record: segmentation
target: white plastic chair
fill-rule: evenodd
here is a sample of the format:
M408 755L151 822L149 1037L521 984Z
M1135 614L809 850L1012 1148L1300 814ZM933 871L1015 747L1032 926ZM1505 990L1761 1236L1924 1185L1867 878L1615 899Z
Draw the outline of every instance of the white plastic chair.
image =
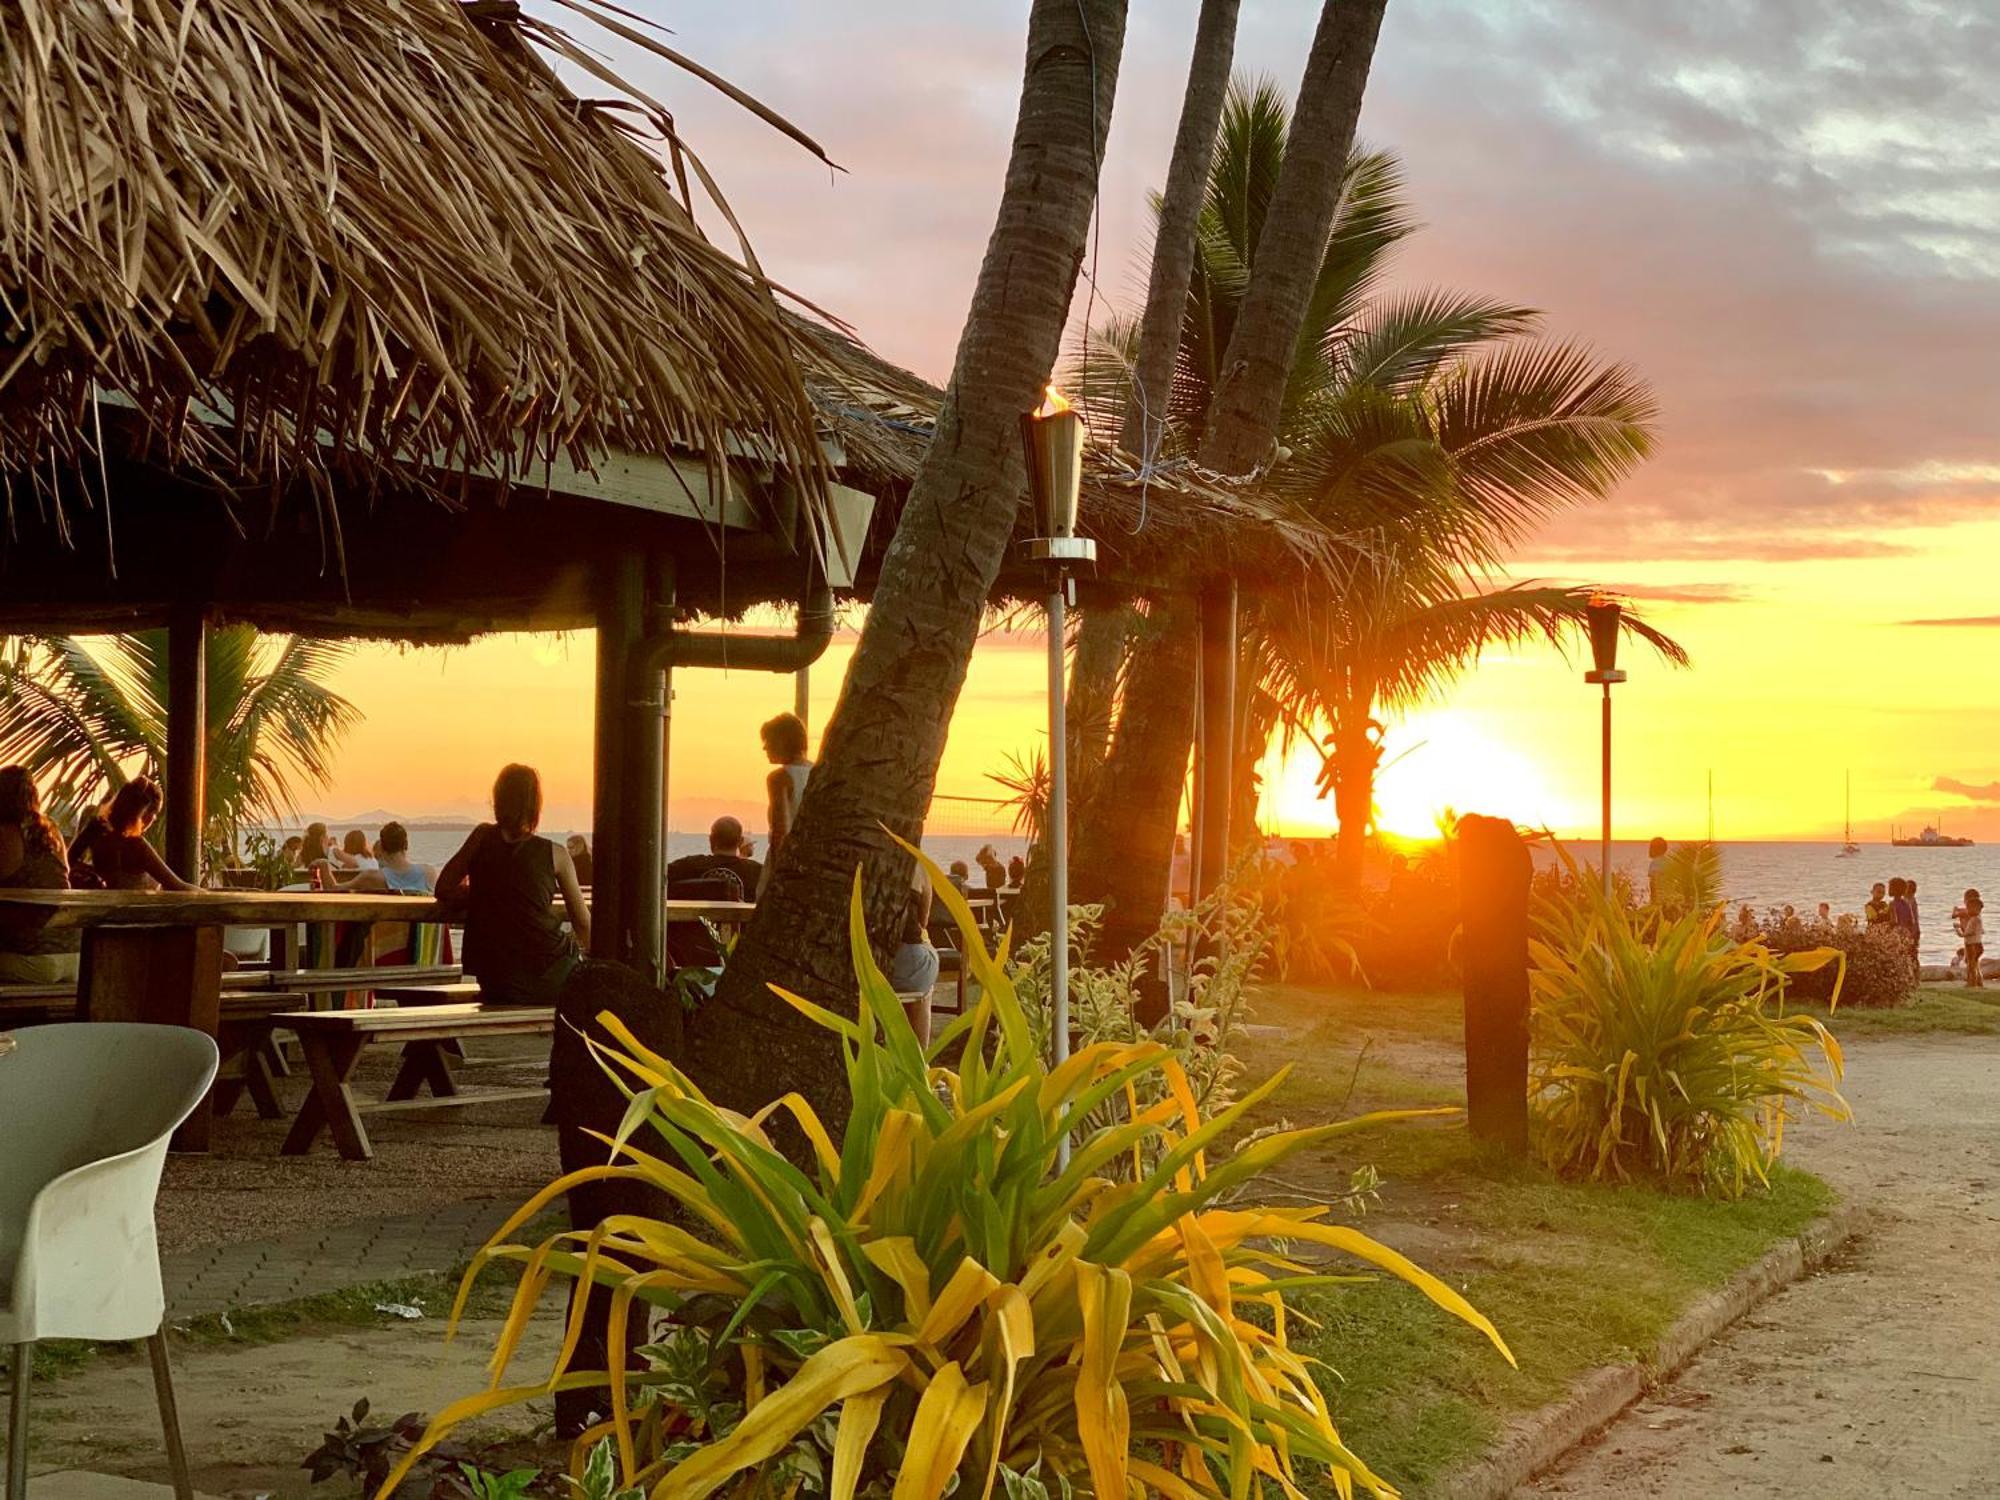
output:
M0 1270L0 1345L13 1345L6 1500L26 1500L27 1426L33 1343L41 1339L147 1340L176 1495L185 1500L193 1494L177 1418L163 1329L164 1299L153 1212L170 1135L204 1097L218 1068L217 1044L201 1031L159 1025L98 1022L32 1027L13 1033L14 1049L0 1054Z

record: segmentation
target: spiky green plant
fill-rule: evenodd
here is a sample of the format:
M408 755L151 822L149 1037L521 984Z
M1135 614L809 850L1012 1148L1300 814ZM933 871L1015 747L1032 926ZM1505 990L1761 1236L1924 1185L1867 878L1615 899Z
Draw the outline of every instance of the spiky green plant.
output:
M1544 899L1537 908L1538 935L1531 940L1531 1091L1539 1150L1555 1169L1594 1181L1660 1180L1731 1198L1767 1181L1791 1115L1807 1108L1844 1120L1850 1111L1838 1088L1844 1064L1838 1042L1817 1019L1784 1009L1785 978L1843 961L1831 947L1777 955L1758 943L1733 941L1724 930L1724 907L1665 917L1604 896L1597 880L1571 878L1562 899Z
M1152 1042L1091 1044L1054 1068L1039 1053L1001 953L988 954L969 908L928 860L934 889L955 917L982 998L925 1052L868 948L857 879L850 934L860 1004L850 1017L784 997L842 1039L853 1111L838 1142L796 1094L747 1118L716 1107L671 1061L646 1050L609 1014L601 1059L632 1099L603 1165L568 1175L525 1204L475 1261L467 1282L496 1257L521 1264L519 1287L492 1358L492 1388L440 1412L426 1443L474 1415L561 1389L609 1385L613 1416L578 1449L609 1433L618 1449L620 1481L661 1500L786 1494L801 1483L836 1500L867 1494L905 1500L1026 1492L1031 1483L1085 1495L1240 1496L1328 1476L1339 1493L1395 1491L1343 1442L1307 1363L1290 1347L1288 1292L1352 1279L1295 1257L1306 1246L1389 1271L1506 1348L1493 1326L1445 1283L1319 1209L1267 1208L1239 1200L1263 1172L1301 1148L1399 1116L1379 1115L1225 1144L1282 1074L1205 1119L1168 1050ZM573 1299L569 1336L552 1369L525 1384L506 1384L523 1333L550 1283L581 1279L610 1289L610 1371L571 1368L585 1299ZM679 1205L679 1222L627 1216L527 1247L508 1237L572 1186L612 1178L646 1182ZM636 1309L665 1314L669 1330L644 1370L624 1365L625 1332ZM786 1115L811 1145L808 1167L780 1155L765 1126ZM1129 1107L1096 1127L1086 1123L1121 1099ZM1138 1102L1157 1078L1157 1103Z

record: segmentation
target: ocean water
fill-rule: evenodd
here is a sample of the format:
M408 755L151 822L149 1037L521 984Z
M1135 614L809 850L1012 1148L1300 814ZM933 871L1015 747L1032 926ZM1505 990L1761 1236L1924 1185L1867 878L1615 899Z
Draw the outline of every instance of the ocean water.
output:
M1722 842L1723 889L1732 906L1747 902L1761 917L1767 907L1792 905L1801 917L1810 918L1821 900L1829 902L1835 915L1860 912L1872 884L1900 877L1916 880L1920 923L1920 957L1927 964L1947 964L1959 947L1950 916L1968 888L1978 888L1990 906L2000 891L2000 845L1956 848L1900 848L1884 843L1862 843L1859 855L1841 858L1839 844L1816 842ZM1613 841L1612 869L1628 873L1643 890L1647 863L1645 843ZM1570 854L1595 867L1599 848L1595 840L1566 842ZM1554 855L1538 848L1537 863L1547 863Z

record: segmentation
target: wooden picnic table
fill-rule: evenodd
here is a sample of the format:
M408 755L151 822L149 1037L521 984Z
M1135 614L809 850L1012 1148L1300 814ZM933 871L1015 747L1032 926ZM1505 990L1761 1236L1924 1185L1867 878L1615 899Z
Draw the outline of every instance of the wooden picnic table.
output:
M201 891L197 892L92 891L0 889L0 920L16 931L79 931L82 941L77 995L80 1013L91 1020L137 1021L193 1027L215 1037L219 1032L224 927L261 927L273 931L273 968L283 973L296 967L292 935L299 924L390 921L439 922L451 920L459 908L435 899L385 893ZM664 903L668 920L706 920L739 926L755 908L753 903L671 900ZM212 1119L206 1100L175 1136L177 1150L208 1150Z

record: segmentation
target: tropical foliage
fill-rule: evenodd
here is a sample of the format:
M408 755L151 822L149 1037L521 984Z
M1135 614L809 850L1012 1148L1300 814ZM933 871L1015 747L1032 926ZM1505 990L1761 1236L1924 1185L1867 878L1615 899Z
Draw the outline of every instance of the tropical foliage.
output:
M1917 990L1920 972L1903 933L1888 923L1868 925L1846 916L1833 923L1809 921L1774 908L1752 927L1755 940L1777 955L1831 948L1842 953L1842 965L1790 975L1787 984L1788 1000L1829 1004L1836 996L1841 1004L1862 1007L1896 1006L1907 1002Z
M1674 916L1695 912L1707 913L1724 901L1721 854L1717 845L1706 841L1687 841L1671 847L1651 881L1650 901L1665 913Z
M1073 1045L1156 1043L1165 1047L1186 1083L1196 1108L1206 1117L1233 1102L1241 1065L1233 1051L1239 1027L1249 1018L1249 989L1273 957L1276 933L1259 896L1233 883L1219 888L1192 910L1169 911L1156 933L1119 962L1099 965L1091 959L1103 912L1098 906L1073 907L1070 922L1072 959L1068 974L1069 1025ZM1037 1052L1047 1054L1052 1032L1050 939L1046 933L1021 946L1009 978L1029 1023L1031 1040ZM1143 1110L1169 1097L1170 1079L1164 1069L1136 1080L1134 1098L1109 1102L1096 1123L1111 1123L1134 1101ZM1141 980L1165 961L1186 974L1157 1020L1151 1021Z
M1607 900L1594 880L1572 880L1567 899L1538 906L1538 935L1531 940L1532 1095L1539 1149L1557 1170L1593 1180L1659 1180L1730 1198L1767 1181L1791 1114L1807 1107L1844 1120L1849 1111L1837 1087L1843 1068L1839 1044L1816 1018L1784 1010L1784 989L1791 976L1841 964L1837 949L1820 948L1782 955L1726 935L1723 907L1671 917Z
M610 1385L609 1435L617 1442L619 1479L659 1500L784 1494L806 1485L837 1500L1035 1493L1238 1495L1330 1474L1337 1489L1394 1493L1342 1440L1308 1366L1289 1345L1289 1291L1342 1281L1293 1257L1304 1248L1351 1258L1407 1281L1506 1350L1496 1330L1447 1285L1319 1209L1264 1209L1239 1197L1276 1161L1383 1115L1224 1144L1278 1078L1204 1119L1169 1049L1152 1042L1098 1041L1055 1068L1044 1061L1001 953L988 954L966 904L932 865L934 889L956 919L982 998L925 1052L869 950L857 879L849 924L860 1005L851 1017L785 997L842 1043L853 1112L838 1142L796 1094L746 1118L715 1107L672 1062L646 1050L609 1014L602 1060L632 1097L605 1164L561 1178L523 1207L476 1260L472 1274L498 1256L521 1264L520 1285L492 1358L492 1388L439 1413L428 1441L477 1414L559 1389ZM571 1335L548 1375L510 1386L507 1375L535 1309L552 1282L583 1280L609 1288L611 1371L577 1371L569 1363L585 1299L572 1301ZM647 1182L676 1202L680 1221L625 1217L528 1247L507 1237L574 1185L615 1177ZM621 1359L630 1317L666 1312L667 1331L636 1370ZM782 1115L811 1143L804 1168L780 1154L767 1128ZM1126 1111L1102 1126L1088 1123L1123 1098ZM1158 1080L1166 1085L1152 1106L1134 1102Z
M53 814L67 823L138 773L164 776L168 694L165 632L149 631L89 641L73 637L11 638L0 651L0 763L24 763L35 774ZM268 637L245 625L210 629L207 638L207 843L211 851L230 849L244 827L294 811L299 792L326 787L333 752L360 713L326 683L348 648L342 643L298 637Z
M1293 365L1269 488L1353 543L1346 576L1294 599L1263 599L1244 626L1242 677L1257 685L1243 713L1260 731L1242 758L1248 771L1272 731L1305 735L1325 754L1324 792L1337 796L1344 872L1358 866L1381 752L1382 715L1433 696L1476 661L1482 648L1543 637L1561 645L1579 624L1589 590L1495 581L1506 551L1556 511L1605 496L1650 450L1655 404L1643 380L1573 344L1543 340L1535 309L1446 289L1386 290L1390 254L1417 226L1392 156L1356 152ZM1183 464L1196 448L1282 162L1290 115L1282 92L1270 82L1237 83L1228 101L1211 176L1169 411L1165 465ZM1093 331L1075 374L1090 402L1122 405L1130 394L1137 325L1114 318ZM1629 628L1672 660L1683 660L1678 647L1628 614Z

